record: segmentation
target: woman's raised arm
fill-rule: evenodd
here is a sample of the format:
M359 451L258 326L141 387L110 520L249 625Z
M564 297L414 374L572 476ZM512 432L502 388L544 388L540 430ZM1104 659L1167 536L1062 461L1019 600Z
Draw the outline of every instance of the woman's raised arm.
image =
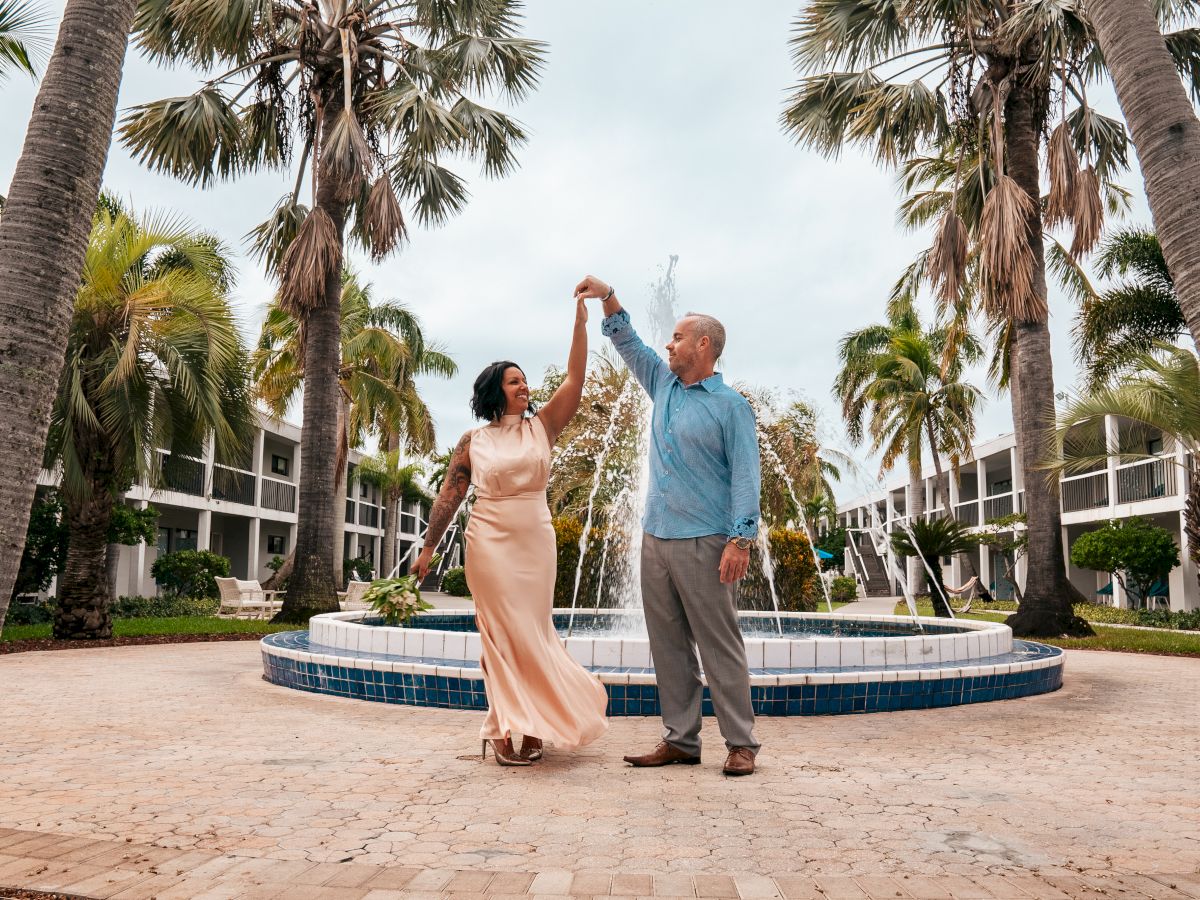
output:
M466 432L454 449L446 471L441 490L431 510L422 551L415 564L415 570L419 580L423 580L429 571L433 554L435 549L465 498L471 481L471 469L469 455L471 432Z
M577 308L572 340L567 363L566 377L538 413L552 444L575 414L580 404L586 375L587 353L587 311L584 299L576 299Z

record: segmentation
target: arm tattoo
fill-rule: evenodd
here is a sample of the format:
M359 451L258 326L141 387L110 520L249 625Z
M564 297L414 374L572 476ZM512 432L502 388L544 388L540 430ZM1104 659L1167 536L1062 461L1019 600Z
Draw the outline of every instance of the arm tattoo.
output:
M469 456L470 436L468 431L459 441L452 455L441 490L431 510L424 545L427 549L436 547L463 502L470 484L471 472Z

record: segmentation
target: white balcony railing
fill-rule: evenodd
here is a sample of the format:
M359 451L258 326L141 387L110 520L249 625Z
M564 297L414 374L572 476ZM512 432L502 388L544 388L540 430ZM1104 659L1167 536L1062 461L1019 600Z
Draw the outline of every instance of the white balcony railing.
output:
M1116 468L1117 502L1128 503L1170 496L1176 494L1176 477L1174 461L1165 459L1152 459L1121 465Z
M296 488L293 483L266 476L261 476L260 505L265 508L288 512L296 512Z
M980 525L979 516L979 507L978 500L971 500L958 503L954 507L954 518L959 524L969 527L975 527Z
M1107 472L1102 471L1063 477L1060 481L1061 507L1064 513L1104 507L1109 503Z
M985 522L990 520L1007 516L1013 514L1013 495L1011 491L1006 493L987 497L984 502L984 518Z

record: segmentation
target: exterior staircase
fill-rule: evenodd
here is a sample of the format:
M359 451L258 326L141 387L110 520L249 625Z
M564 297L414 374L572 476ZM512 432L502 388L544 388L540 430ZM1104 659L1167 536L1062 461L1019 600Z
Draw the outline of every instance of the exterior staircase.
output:
M849 532L847 536L846 559L850 560L864 588L866 597L885 597L893 595L884 564L876 552L873 542L869 536L862 533Z

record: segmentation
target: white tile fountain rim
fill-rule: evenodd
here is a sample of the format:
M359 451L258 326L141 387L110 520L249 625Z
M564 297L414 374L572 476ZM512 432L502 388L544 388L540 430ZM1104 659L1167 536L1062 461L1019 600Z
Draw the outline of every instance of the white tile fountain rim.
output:
M956 620L956 626L967 633L885 637L819 637L797 640L785 638L745 638L749 668L790 668L843 667L855 674L880 666L949 663L970 667L974 661L1012 652L1012 630L1004 624L975 620ZM478 633L407 627L367 626L360 623L367 613L360 611L321 614L310 619L310 642L325 648L462 662L475 671L479 660L480 640ZM652 666L646 638L599 638L574 636L563 640L571 656L585 666L642 668ZM889 623L911 621L911 617L883 616L849 616L825 613L780 613L785 618ZM470 616L471 611L437 611L438 617ZM774 619L774 612L742 614L747 617ZM923 617L918 622L944 626L945 620ZM780 683L765 679L754 684ZM752 676L769 679L777 676Z
M799 672L779 675L751 674L751 686L777 686L938 680L952 678L969 678L1020 673L1064 665L1064 655L1059 654L1020 662L908 670L860 669L839 672ZM476 666L443 666L361 657L349 657L271 646L264 641L259 643L263 654L305 663L359 670L478 680L482 679L482 671ZM611 685L651 685L656 683L654 673L596 672L597 676L603 683Z

